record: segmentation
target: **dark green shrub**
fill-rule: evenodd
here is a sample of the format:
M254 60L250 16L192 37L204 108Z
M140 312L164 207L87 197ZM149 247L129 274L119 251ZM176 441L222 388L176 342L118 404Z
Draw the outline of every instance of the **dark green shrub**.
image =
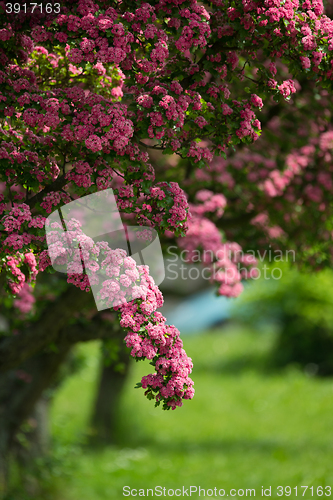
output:
M265 327L269 324L275 324L277 331L277 339L272 354L271 363L277 367L285 366L291 363L296 363L312 372L321 375L333 375L333 272L329 270L322 271L315 274L301 273L294 269L290 269L286 266L279 266L282 271L281 279L261 279L247 287L243 295L235 305L232 313L234 318L239 318L256 327L260 328ZM271 276L269 271L266 276Z

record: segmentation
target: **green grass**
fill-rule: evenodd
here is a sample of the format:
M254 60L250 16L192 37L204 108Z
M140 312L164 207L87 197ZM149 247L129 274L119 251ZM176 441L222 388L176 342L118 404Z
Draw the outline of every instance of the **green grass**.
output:
M60 500L116 500L125 498L122 493L124 486L145 490L159 485L168 489L195 486L203 488L224 488L227 496L231 488L256 488L256 497L261 497L261 488L272 486L272 498L287 498L277 496L276 486L314 486L314 495L309 491L302 497L302 490L298 489L298 498L317 498L316 487L331 485L333 490L333 471L331 466L333 455L333 379L315 379L294 368L277 373L265 370L263 361L273 342L274 337L230 327L224 330L184 338L184 346L194 363L193 377L196 391L194 400L185 402L183 407L166 413L145 398L141 389L134 389L134 385L151 368L147 362L133 363L132 372L124 393L118 431L119 445L93 451L84 445L96 379L98 344L81 346L87 356L87 365L82 371L68 380L56 395L52 410L52 428L59 465L56 469ZM193 493L191 498L196 499L205 497ZM290 498L296 498L294 491Z

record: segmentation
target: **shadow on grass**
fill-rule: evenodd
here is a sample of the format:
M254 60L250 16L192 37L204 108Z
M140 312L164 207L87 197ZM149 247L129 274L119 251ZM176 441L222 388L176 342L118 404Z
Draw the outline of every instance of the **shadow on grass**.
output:
M291 370L298 371L305 374L310 377L314 377L321 379L333 377L331 369L325 371L326 366L325 363L314 363L302 364L298 362L282 362L273 350L272 353L259 354L255 353L239 355L223 360L215 360L211 362L203 362L197 361L193 369L194 376L197 374L208 373L216 375L231 376L241 376L249 372L253 372L266 377L283 376Z
M282 374L284 370L288 368L288 366L284 367L279 367L275 362L272 356L266 353L261 354L253 353L248 354L244 354L231 357L225 360L218 359L211 362L201 362L197 360L193 370L193 374L205 373L209 373L217 375L231 375L229 376L241 375L247 372L256 372L264 376ZM298 365L292 365L297 368L298 368Z
M295 459L308 451L315 455L325 452L329 453L331 448L329 443L315 443L311 441L294 442L280 439L227 439L215 439L195 442L186 440L180 441L155 440L153 436L143 435L135 437L127 435L120 436L116 443L98 448L83 447L89 452L96 452L103 451L108 446L114 450L131 449L149 449L153 455L179 456L190 455L197 455L202 456L214 454L222 454L232 456L245 456L256 455L275 459L281 462L292 459Z

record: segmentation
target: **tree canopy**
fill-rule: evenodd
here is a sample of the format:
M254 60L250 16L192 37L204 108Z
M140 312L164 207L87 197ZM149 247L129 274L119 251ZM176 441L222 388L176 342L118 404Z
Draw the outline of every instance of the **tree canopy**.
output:
M95 241L85 235L79 221L73 218L71 227L53 226L52 256L45 237L46 218L57 209L84 196L112 188L124 223L145 226L143 237L149 238L147 227L157 231L165 251L171 243L186 251L187 261L202 261L209 269L218 294L233 297L240 295L243 280L257 276L256 257L269 247L283 251L294 248L298 260L316 269L332 263L332 130L333 22L324 12L322 0L241 0L214 0L205 3L194 0L117 1L67 0L60 3L37 4L0 2L1 27L0 32L0 160L0 247L1 279L6 292L1 299L10 320L10 330L0 341L0 370L5 371L16 367L49 344L60 345L66 336L74 342L97 336L86 327L61 331L86 302L71 286L64 291L56 280L48 285L54 296L39 303L34 296L34 283L42 274L53 273L51 258L66 259L72 250L64 244L68 236L80 246L79 260L68 270L67 283L89 293L92 284L100 286L100 299L118 312L121 327L126 330L126 343L135 359L149 359L156 371L141 380L146 395L167 409L182 405L182 399L193 398L192 363L183 349L178 330L157 311L164 301L146 266L139 266L120 249L111 249L107 242ZM16 322L27 316L32 320L25 332L15 336ZM135 289L135 298L127 303L122 292L124 287ZM109 279L100 280L100 272ZM87 265L82 270L81 257Z

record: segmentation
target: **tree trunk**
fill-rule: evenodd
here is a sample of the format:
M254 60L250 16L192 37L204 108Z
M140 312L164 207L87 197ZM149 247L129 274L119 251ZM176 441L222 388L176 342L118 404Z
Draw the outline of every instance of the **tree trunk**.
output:
M50 385L54 379L71 346L67 345L55 353L41 353L34 356L23 364L19 369L10 371L0 376L0 493L4 493L7 488L9 476L9 461L14 456L22 465L46 449L47 442L47 431L45 425L45 403L41 399L42 394ZM25 449L17 438L17 434L21 426L30 416L36 427L27 440ZM38 429L38 421L45 427ZM44 419L40 418L44 412Z
M117 441L116 428L122 391L129 373L130 361L129 351L123 340L123 331L114 332L112 347L113 355L109 353L105 353L102 357L101 362L100 374L91 423L92 444L97 444L114 443Z
M9 467L10 457L15 457L18 462L29 463L35 454L41 453L46 447L47 443L46 402L40 400L44 392L53 382L60 366L64 361L72 345L78 342L102 339L111 339L114 318L111 323L103 319L103 314L97 313L87 321L81 321L79 317L74 324L70 322L77 311L81 313L83 309L91 306L91 294L86 294L76 289L66 292L59 297L56 302L45 310L40 319L15 335L3 337L0 342L0 499L7 489L9 475ZM25 436L20 429L22 425L28 418L37 425L36 429ZM30 444L29 449L23 450L17 437L23 437ZM51 352L49 346L57 345L57 352ZM125 366L128 361L128 354L123 358ZM38 421L45 427L42 434ZM113 399L112 389L110 394L105 397ZM44 411L44 418L41 417Z

